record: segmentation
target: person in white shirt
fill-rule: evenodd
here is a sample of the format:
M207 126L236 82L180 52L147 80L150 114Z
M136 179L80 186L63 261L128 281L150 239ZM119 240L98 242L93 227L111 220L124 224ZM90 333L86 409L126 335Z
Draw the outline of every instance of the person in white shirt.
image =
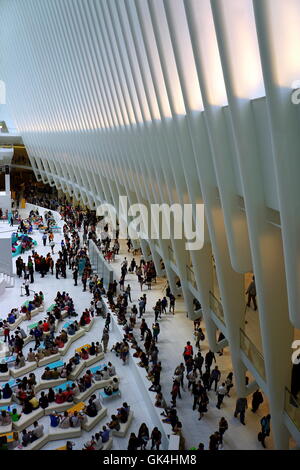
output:
M31 433L31 442L33 442L38 439L42 437L44 433L44 426L36 421L35 421L33 425L34 425L34 428Z
M218 401L216 406L219 410L227 391L227 389L224 381L218 388L217 393L217 397Z
M102 405L99 398L97 398L95 394L91 396L91 398L97 410L98 411L102 409Z
M101 370L102 380L106 380L110 379L110 376L109 371L107 367L104 367L102 371Z
M27 336L27 335L24 330L25 329L23 329L19 327L16 329L17 334L18 333L20 333L21 336L24 340Z
M93 446L95 450L101 450L103 447L103 445L101 437L99 433L96 433L94 438L93 436L92 438L94 441L94 446Z
M111 385L112 383L113 391L118 391L119 389L119 382L118 378L114 377L112 380Z
M113 366L111 362L108 362L108 369L110 377L114 376L116 375L116 371L115 366Z
M67 410L66 412L65 410L64 415L61 420L59 424L59 427L63 429L66 429L70 427L70 420Z
M94 377L93 377L95 381L101 381L103 380L102 376L101 371L98 370L94 375Z

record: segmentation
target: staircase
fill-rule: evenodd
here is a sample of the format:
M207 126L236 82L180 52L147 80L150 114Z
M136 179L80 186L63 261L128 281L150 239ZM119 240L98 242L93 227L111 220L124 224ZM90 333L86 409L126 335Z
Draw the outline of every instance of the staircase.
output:
M5 289L6 288L13 288L15 284L15 280L14 275L10 275L2 272L0 274L0 293L2 293L2 291L1 287Z

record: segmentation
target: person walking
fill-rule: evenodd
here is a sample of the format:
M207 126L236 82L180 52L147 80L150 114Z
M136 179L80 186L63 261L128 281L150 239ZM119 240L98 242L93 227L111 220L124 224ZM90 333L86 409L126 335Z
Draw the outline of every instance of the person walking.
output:
M231 389L233 386L233 372L230 372L227 377L225 381L225 383L227 391L226 396L230 397L229 393Z
M236 402L236 408L234 413L234 417L238 417L238 414L240 418L240 422L244 425L245 425L245 414L246 410L248 407L247 399L243 397L239 398L238 398Z
M207 371L209 375L210 373L210 369L214 359L215 363L216 363L216 359L214 353L210 350L206 353L205 357L205 361L206 373Z
M185 347L184 348L183 356L186 363L187 361L190 357L193 357L193 348L190 342L188 341Z
M218 387L217 392L217 404L216 406L219 410L220 408L227 391L226 389L225 382L224 382Z
M175 310L175 296L171 293L170 292L169 301L169 312L174 314Z
M195 370L199 369L200 376L202 379L202 367L204 360L203 355L202 357L200 350L194 358L194 366Z
M215 367L211 373L210 378L209 387L209 391L211 388L213 383L215 383L215 393L217 390L217 386L219 381L221 377L221 374L218 368L218 366L215 366Z
M259 389L258 389L253 393L252 398L252 412L255 413L258 409L259 407L263 402L264 401L263 396Z
M222 417L219 423L219 427L220 441L221 446L223 447L223 437L225 433L228 428L228 423L224 417Z
M195 346L197 347L199 351L201 350L200 343L200 342L205 340L205 336L201 328L197 328L197 329L194 334L195 336L196 342Z
M270 434L270 425L271 415L269 414L265 416L260 420L261 427L261 431L258 435L258 441L259 439L261 443L264 448L266 448L265 442L265 438L269 436Z
M251 300L252 300L255 312L257 310L256 295L256 289L255 280L255 276L252 277L252 281L249 285L246 292L246 296L248 293L248 298L247 307L250 307Z

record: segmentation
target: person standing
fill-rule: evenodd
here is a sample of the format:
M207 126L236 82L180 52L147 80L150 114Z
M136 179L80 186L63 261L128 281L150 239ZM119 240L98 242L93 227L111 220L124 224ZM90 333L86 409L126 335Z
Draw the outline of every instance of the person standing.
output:
M247 307L250 307L251 300L252 300L255 312L257 310L256 295L256 289L255 280L255 276L252 277L252 282L250 283L246 292L247 295L248 293L248 298Z
M263 401L263 396L259 389L258 389L253 393L252 398L252 412L255 413L258 409L260 405L261 404L262 404L264 400Z
M258 438L260 441L263 447L266 448L265 442L265 438L269 436L270 434L270 425L271 415L269 414L262 418L260 422L261 426L261 433L259 433Z
M24 281L25 290L26 294L24 295L29 296L30 296L29 288L30 282L28 278L27 277Z
M206 353L205 358L205 363L206 371L209 375L210 373L210 369L214 359L215 363L216 363L216 359L214 353L210 350Z
M45 232L42 237L43 243L44 248L46 245L47 239L47 235Z
M74 286L77 286L78 274L78 270L76 266L73 271Z
M86 272L84 272L82 276L83 291L85 292L86 290L87 279L88 277Z
M105 328L104 327L102 338L101 340L103 344L104 353L108 352L107 351L107 349L109 341L109 333L107 329Z
M248 407L247 399L242 397L240 398L238 398L236 402L236 408L234 413L234 417L238 417L238 414L240 417L240 421L244 426L245 424L245 414L246 410Z

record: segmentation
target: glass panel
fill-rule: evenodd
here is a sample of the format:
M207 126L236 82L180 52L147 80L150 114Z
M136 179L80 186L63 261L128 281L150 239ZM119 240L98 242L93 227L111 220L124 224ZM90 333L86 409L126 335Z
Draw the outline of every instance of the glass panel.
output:
M261 376L264 380L266 377L265 370L264 359L262 355L254 344L245 333L243 330L240 330L240 346L242 350L246 355L257 371Z
M215 296L211 291L210 293L210 307L211 309L222 322L225 325L224 313L223 308L221 303Z
M186 266L187 270L187 278L190 283L191 283L194 288L197 288L196 284L195 277L193 269L193 267Z
M300 404L299 400L292 395L290 391L286 388L285 393L285 410L290 418L298 429L300 432Z

